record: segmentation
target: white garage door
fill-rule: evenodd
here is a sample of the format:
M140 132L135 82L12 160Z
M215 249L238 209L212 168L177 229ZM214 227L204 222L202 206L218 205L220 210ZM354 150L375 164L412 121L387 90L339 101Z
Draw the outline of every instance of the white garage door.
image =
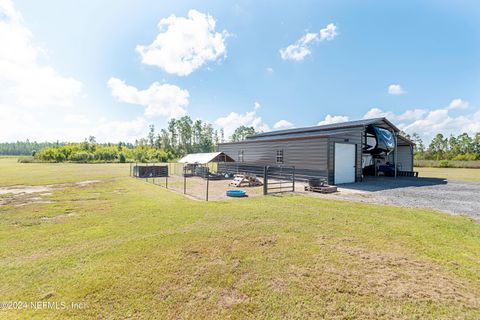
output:
M334 181L335 184L350 183L355 182L355 145L351 144L335 143L335 158Z

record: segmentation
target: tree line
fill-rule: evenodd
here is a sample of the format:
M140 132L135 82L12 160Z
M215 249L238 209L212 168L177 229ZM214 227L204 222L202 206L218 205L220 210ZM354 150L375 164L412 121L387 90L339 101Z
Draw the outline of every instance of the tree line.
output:
M177 119L170 119L166 127L157 132L154 125L149 125L148 136L137 140L133 143L97 143L95 137L91 136L83 142L79 143L56 142L52 143L47 142L43 143L30 142L0 143L0 155L29 155L32 157L22 160L26 162L31 161L62 162L66 161L75 162L125 162L129 161L150 162L165 162L177 159L189 153L210 152L217 151L219 143L226 142L223 129L217 130L213 128L212 124L198 120L193 121L188 115ZM241 141L248 135L256 133L253 127L239 126L228 139L232 141Z
M212 152L218 150L218 144L228 140L234 142L243 141L247 136L257 133L253 127L239 126L227 140L225 137L223 129L217 130L209 123L198 120L193 121L189 116L169 120L166 127L157 132L154 125L150 125L148 135L131 143L120 142L116 143L97 143L93 136L80 143L52 142L41 142L19 141L11 143L0 143L0 155L33 155L33 160L63 162L61 161L84 162L115 162L138 161L143 162L152 161L165 162L177 159L189 153ZM435 136L427 147L417 133L409 134L402 132L401 134L415 143L415 159L422 160L457 160L461 161L480 160L480 133L470 136L466 132L457 136L451 135L447 137L440 133Z
M415 133L410 136L405 133L401 133L406 137L412 140L416 144L414 149L415 155L415 159L420 160L442 160L467 161L480 160L480 133L476 133L475 135L471 136L466 133L463 133L457 136L451 135L448 138L439 132L432 140L428 146L425 146L419 135Z
M0 143L0 155L31 155L32 152L51 147L58 147L66 143L54 142L31 142L28 140L24 141L10 142Z

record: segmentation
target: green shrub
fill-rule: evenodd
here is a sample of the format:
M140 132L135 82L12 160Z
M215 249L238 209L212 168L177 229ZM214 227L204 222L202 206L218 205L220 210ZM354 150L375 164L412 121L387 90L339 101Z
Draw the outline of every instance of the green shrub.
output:
M441 160L439 164L440 167L442 168L446 168L450 167L450 164L448 160Z
M119 157L119 161L120 163L124 163L126 162L126 158L124 153L120 153Z
M452 160L457 161L474 161L479 159L479 155L474 153L466 153L464 154L460 154L455 156Z
M60 148L47 148L36 154L36 158L37 158L44 161L55 162L62 162L66 160L66 156L65 155Z
M117 157L117 151L109 148L98 148L95 152L94 156L96 160L105 161L112 161L116 159Z
M72 155L71 155L70 159L71 161L80 162L88 162L94 159L94 155L92 153L85 151L80 151L76 153Z

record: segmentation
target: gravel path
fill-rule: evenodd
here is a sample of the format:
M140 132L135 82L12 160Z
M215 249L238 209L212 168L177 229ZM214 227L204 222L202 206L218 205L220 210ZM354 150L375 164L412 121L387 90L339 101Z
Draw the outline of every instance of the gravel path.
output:
M447 181L442 179L428 178L408 178L402 177L395 180L394 178L376 177L360 183L341 185L340 192L327 196L356 201L369 202L396 205L406 207L415 207L430 208L456 215L468 215L476 220L480 221L480 183L455 181Z

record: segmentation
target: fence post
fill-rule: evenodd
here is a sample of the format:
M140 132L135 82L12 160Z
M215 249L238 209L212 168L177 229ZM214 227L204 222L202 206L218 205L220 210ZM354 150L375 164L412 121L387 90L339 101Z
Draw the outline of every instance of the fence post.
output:
M295 166L293 166L292 169L293 171L292 172L293 188L293 192L295 192Z
M207 177L206 181L207 179L206 194L206 201L208 201L209 191L209 169L207 166Z
M184 165L183 169L184 181L184 194L186 194L186 168Z
M263 194L266 195L267 195L268 187L267 188L268 182L268 166L265 166L264 169L264 177Z
M165 188L168 189L168 173L165 177Z
M132 164L130 161L130 178L132 175Z

